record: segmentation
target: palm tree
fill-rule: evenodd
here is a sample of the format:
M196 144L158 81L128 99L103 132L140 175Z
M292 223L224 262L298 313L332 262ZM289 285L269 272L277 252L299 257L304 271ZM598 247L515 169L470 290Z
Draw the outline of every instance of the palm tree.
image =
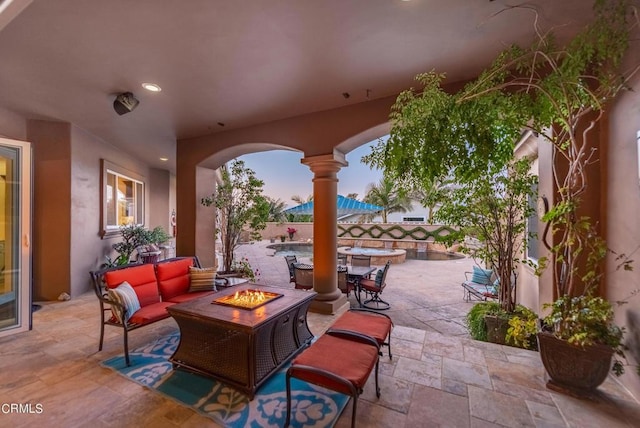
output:
M299 195L293 195L291 198L293 201L300 205L305 203L310 202L313 200L313 195L310 195L305 199Z
M417 187L410 191L410 198L417 201L423 206L429 209L428 220L428 224L433 224L433 216L438 207L448 197L453 185L453 181L450 177L440 178L431 178L425 177L419 187Z
M268 211L268 220L266 221L272 222L276 222L281 223L286 221L286 216L284 212L286 206L285 202L279 199L275 199L270 197L266 197L269 206Z
M377 184L371 183L367 186L366 194L363 200L368 203L383 206L384 208L381 214L383 222L387 224L388 218L388 214L399 212L404 213L411 210L411 200L406 191L398 187L396 183L384 176Z
M291 222L311 222L313 218L313 215L303 214L287 214L287 220ZM293 195L290 199L300 205L313 201L313 193L305 199L299 195Z

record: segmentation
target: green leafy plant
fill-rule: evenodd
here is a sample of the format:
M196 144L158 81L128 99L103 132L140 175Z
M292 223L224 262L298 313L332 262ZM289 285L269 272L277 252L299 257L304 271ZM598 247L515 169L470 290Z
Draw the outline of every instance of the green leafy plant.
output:
M269 201L262 195L263 181L256 178L254 171L244 165L244 161L234 160L230 165L221 167L221 181L218 185L215 193L201 200L202 204L206 206L214 206L217 210L219 221L219 227L217 231L221 235L224 272L231 272L234 258L234 252L240 242L241 233L246 229L250 230L251 239L260 239L260 230L264 230L269 214Z
M158 226L149 232L149 243L153 244L158 245L162 244L170 240L173 237L167 233L162 226Z
M113 265L123 265L129 263L133 252L139 247L151 243L152 233L141 225L130 225L120 226L121 241L113 245L113 249L120 255L113 261Z
M250 264L248 258L243 257L239 260L234 260L231 265L231 271L241 274L243 277L248 278L251 282L255 282L260 276L260 271L256 267L255 271Z
M496 302L479 302L474 305L467 314L466 319L467 327L472 338L476 340L485 341L489 340L486 322L485 321L485 316L494 316L508 323L509 327L505 337L505 343L509 345L529 349L535 349L535 335L537 331L537 316L534 312L522 305L516 305L512 312L508 313Z
M537 349L536 333L538 332L538 317L536 313L529 309L519 304L518 307L508 322L509 326L506 337L506 342L514 346L533 350Z
M459 182L471 181L491 170L506 164L513 155L513 144L523 130L529 130L551 146L553 156L549 199L551 208L542 218L547 224L542 241L551 255L540 259L540 269L551 268L553 275L554 296L558 299L551 307L554 314L553 333L560 338L574 337L574 344L579 345L585 337L597 343L611 342L611 324L589 322L576 314L592 305L600 305L598 294L604 276L602 272L605 257L616 257L620 268L631 271L631 260L623 254L617 255L608 248L598 228L602 226L584 213L583 201L589 193L588 170L598 159L600 125L609 102L622 91L628 90L628 81L640 71L638 63L621 69L622 60L628 47L632 32L638 29L637 8L625 0L596 0L593 21L565 45L557 44L552 32L536 28L537 38L527 47L513 46L501 53L487 69L457 92L450 94L441 87L445 75L434 71L417 76L423 88L404 92L398 97L391 114L392 132L386 145L378 144L364 160L401 180L420 182L424 176L439 178L452 172ZM573 333L569 334L565 331L570 325Z
M544 320L546 325L553 326L556 336L578 346L582 347L597 344L604 344L614 349L616 356L612 368L615 375L619 376L624 373L624 367L623 360L625 356L624 352L627 348L623 343L624 328L618 327L614 322L614 314L612 304L603 298L587 294L574 297L568 296L563 296L552 303L544 305L552 311ZM640 366L638 370L640 375Z
M527 219L534 212L529 202L535 191L536 177L530 174L530 164L526 158L509 162L502 170L463 183L450 192L448 200L442 205L436 214L436 219L448 224L456 226L456 230L440 239L451 245L455 242L461 242L460 250L495 271L500 283L498 295L500 306L507 313L513 312L516 306L516 271L521 263L529 263L524 257L524 249L532 234L527 231ZM468 237L476 238L480 245L468 245Z
M467 314L465 321L470 334L473 339L483 341L487 341L487 330L484 318L487 315L494 315L496 316L505 315L505 312L501 310L500 305L496 302L481 302L474 305Z

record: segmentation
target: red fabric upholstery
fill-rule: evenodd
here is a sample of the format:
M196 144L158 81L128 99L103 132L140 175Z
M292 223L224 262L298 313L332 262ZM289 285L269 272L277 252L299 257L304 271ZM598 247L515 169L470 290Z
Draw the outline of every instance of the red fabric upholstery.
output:
M156 268L159 290L163 301L171 301L177 296L188 293L190 282L189 271L189 267L193 265L193 259L189 257L184 259L163 263L157 263Z
M374 280L368 279L361 279L359 283L360 286L365 289L374 292L381 291L385 288L386 284L387 283L383 283L381 287L377 286Z
M104 273L104 280L109 288L114 288L126 281L133 287L140 303L141 308L160 301L160 296L158 292L158 287L153 264L143 264L141 265Z
M387 317L355 311L347 311L335 321L331 328L356 332L364 334L373 338L381 345L383 344L391 331L392 325L391 320Z
M146 306L135 312L131 318L130 317L130 322L137 324L148 324L169 317L169 314L166 309L169 306L173 305L175 303L165 302L157 302L157 303Z
M325 334L299 355L293 362L291 368L292 376L329 389L349 395L353 395L347 386L318 374L295 370L295 365L304 365L324 370L347 379L358 389L363 388L378 359L378 351L375 346ZM349 364L344 363L349 360Z
M192 292L172 297L169 301L169 302L174 303L180 303L192 300L193 299L206 296L209 295L214 296L212 295L216 292L214 291L200 291L196 292Z

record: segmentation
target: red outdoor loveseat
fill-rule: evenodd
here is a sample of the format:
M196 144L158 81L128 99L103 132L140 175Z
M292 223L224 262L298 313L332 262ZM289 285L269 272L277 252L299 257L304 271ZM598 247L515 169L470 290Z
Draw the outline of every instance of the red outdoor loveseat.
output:
M99 350L102 350L105 324L123 329L124 349L126 364L130 365L128 349L128 332L141 327L169 317L166 308L175 304L212 294L216 291L214 282L215 272L213 268L201 269L198 257L177 257L153 263L124 265L90 272L94 286L94 290L100 302L101 324Z

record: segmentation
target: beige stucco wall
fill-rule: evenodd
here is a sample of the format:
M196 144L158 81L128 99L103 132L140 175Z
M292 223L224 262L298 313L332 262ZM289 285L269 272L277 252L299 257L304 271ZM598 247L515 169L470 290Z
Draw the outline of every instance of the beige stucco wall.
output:
M628 330L627 338L632 339L635 335L635 340L629 344L632 348L628 356L635 354L638 362L640 358L640 325L631 326L627 319L630 314L640 318L640 295L630 298L630 294L635 290L640 290L640 222L637 217L640 210L640 184L638 174L638 156L637 133L640 129L640 75L631 82L632 92L625 92L613 105L611 110L609 133L608 173L607 182L609 189L607 204L608 223L607 233L608 245L612 250L629 255L635 260L634 271L630 272L615 269L617 264L613 256L609 257L607 269L607 297L614 301L628 299L628 304L616 308L616 321L626 326ZM640 400L640 381L631 367L623 377L623 382ZM640 62L640 52L636 52L635 64Z
M159 214L151 221L151 211L162 209L164 214L168 211L169 185L168 174L157 173L162 179L153 176L151 169L143 162L132 157L77 127L72 127L71 149L71 225L71 246L69 250L71 255L70 270L71 274L70 295L74 297L90 289L88 272L99 267L105 260L105 256L113 254L111 247L119 238L115 237L100 238L100 185L101 167L100 160L104 159L144 177L146 186L145 199L145 225L152 228L158 225L168 228L168 220Z

